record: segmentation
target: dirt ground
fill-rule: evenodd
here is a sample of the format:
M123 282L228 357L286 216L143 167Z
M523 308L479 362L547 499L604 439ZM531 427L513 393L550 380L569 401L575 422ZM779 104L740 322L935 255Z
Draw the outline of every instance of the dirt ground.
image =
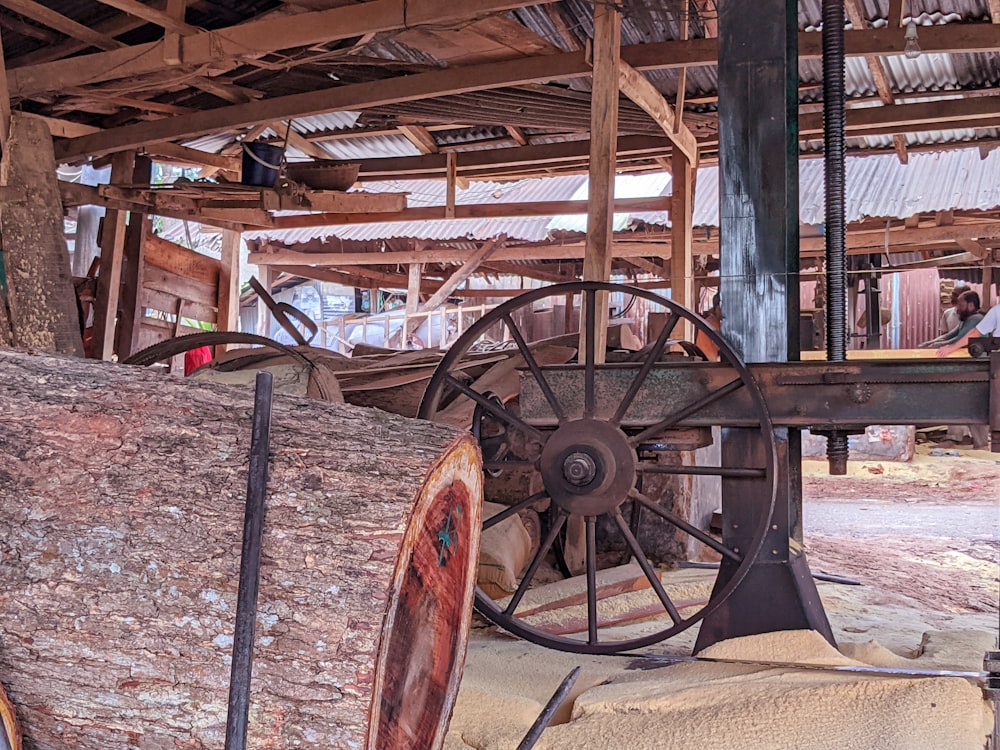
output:
M828 476L824 461L804 461L804 513L807 551L812 569L858 578L887 602L915 601L942 615L998 612L997 570L1000 559L1000 454L964 449L949 449L944 454L932 444L920 445L912 463L850 462L847 477Z

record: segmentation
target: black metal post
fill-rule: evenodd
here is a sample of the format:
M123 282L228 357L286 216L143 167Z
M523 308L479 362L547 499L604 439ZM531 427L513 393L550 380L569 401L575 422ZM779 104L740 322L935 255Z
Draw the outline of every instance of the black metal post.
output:
M542 733L549 724L556 712L565 700L573 686L582 668L578 665L567 675L547 703L518 746L516 750L530 750L534 748Z
M268 372L259 372L256 377L256 384L252 428L249 470L233 649L225 742L225 750L244 750L246 744L253 651L259 582L259 573L265 509L265 497L268 471L270 426L273 386L273 376Z
M797 1L793 0L729 0L719 4L719 114L721 303L724 313L722 332L747 363L782 362L799 360L798 101ZM834 640L801 548L801 515L801 440L798 428L776 428L778 468L775 507L765 545L744 580L722 606L703 620L695 651L723 639L778 630L811 628ZM748 531L757 527L771 500L760 483L747 478L722 478L723 538L727 546L737 551L749 547ZM722 440L723 456L762 458L759 434L755 430L724 428ZM738 565L725 558L715 588L726 586Z

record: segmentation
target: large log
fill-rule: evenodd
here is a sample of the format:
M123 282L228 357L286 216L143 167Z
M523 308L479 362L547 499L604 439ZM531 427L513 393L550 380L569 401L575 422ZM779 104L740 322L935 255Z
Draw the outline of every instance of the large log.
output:
M7 186L0 216L0 226L8 286L9 321L14 346L83 357L84 353L76 298L74 292L51 136L45 122L16 113L11 119L10 137L0 167L0 184Z
M163 378L140 368L2 351L0 355L0 645L0 680L18 709L28 749L221 748L223 743L249 446L252 389ZM478 553L481 489L478 449L468 435L440 425L343 405L276 395L272 420L270 468L249 730L250 748L440 748L464 663Z

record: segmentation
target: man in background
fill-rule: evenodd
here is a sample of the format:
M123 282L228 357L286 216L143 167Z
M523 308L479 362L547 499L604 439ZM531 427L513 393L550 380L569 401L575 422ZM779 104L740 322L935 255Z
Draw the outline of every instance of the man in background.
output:
M980 299L977 292L969 290L962 293L958 298L955 308L958 318L958 324L943 335L919 345L919 348L934 348L955 343L969 333L984 317L980 310Z

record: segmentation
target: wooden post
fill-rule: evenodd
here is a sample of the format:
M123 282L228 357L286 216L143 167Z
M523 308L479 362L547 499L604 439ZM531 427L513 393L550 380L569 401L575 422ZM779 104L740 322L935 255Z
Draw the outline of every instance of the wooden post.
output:
M696 297L694 296L692 240L693 226L693 176L694 166L681 149L674 147L672 151L672 183L670 275L672 299L679 304L693 310L696 306ZM693 332L685 329L685 338ZM686 328L690 328L690 324L685 323Z
M0 154L6 155L7 147L7 140L10 134L10 122L11 118L10 99L7 77L5 59L3 48L2 37L0 37Z
M138 349L140 324L144 312L141 305L146 241L152 230L152 215L132 212L129 216L129 220L125 233L124 256L122 274L121 297L115 349L120 359L125 359ZM132 181L136 184L145 184L151 181L152 160L146 156L137 156L135 162ZM78 244L80 239L78 231Z
M0 223L7 280L12 345L18 347L82 357L84 352L64 227L64 214L56 176L52 138L44 121L14 113L0 172L0 181L5 184L8 197L3 201Z
M111 360L114 351L116 323L120 298L121 272L123 264L127 210L107 209L101 235L101 260L95 305L94 336L94 350L102 360ZM133 174L135 151L122 151L112 155L112 184L130 182Z
M239 327L240 258L241 232L224 229L222 233L222 247L219 278L217 327L218 331L237 331ZM227 350L227 346L220 346L215 348L217 356Z
M256 333L266 337L270 337L271 323L272 316L270 310L260 297L257 304L258 313L257 318L257 328ZM275 278L277 274L276 270L270 266L258 266L262 278L259 280L270 295L272 292Z
M594 8L593 79L591 102L591 139L589 177L587 237L583 268L585 281L606 281L610 279L612 257L613 207L618 126L619 72L621 37L621 13L611 4L597 3ZM597 300L594 322L584 321L581 308L581 338L587 325L593 325L595 329L595 361L603 364L606 345L607 294L599 294Z
M455 210L457 183L457 168L456 153L450 150L446 156L446 195L445 218L455 218L456 211Z
M981 302L983 310L987 310L993 306L993 285L994 281L993 277L992 258L992 250L988 250L986 254L983 268L982 283L983 293Z
M409 335L411 331L411 318L420 310L420 292L422 273L422 264L416 263L410 263L408 269L408 281L405 314L401 336L400 348L406 349Z

